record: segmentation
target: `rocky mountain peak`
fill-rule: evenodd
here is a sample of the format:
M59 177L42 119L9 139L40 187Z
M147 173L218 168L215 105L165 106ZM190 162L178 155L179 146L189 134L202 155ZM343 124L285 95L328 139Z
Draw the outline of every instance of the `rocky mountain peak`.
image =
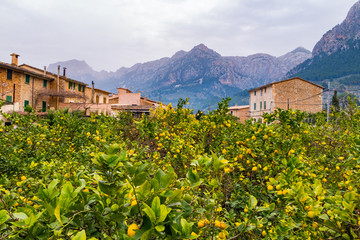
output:
M353 5L349 11L347 16L345 20L345 22L351 21L356 19L359 20L360 20L360 1L357 2Z
M51 64L47 67L48 71L55 73L57 73L57 66L60 65L62 69L63 67L67 68L67 72L71 72L72 74L81 73L86 73L95 71L84 61L73 59L72 60L66 61L62 61Z
M312 53L308 50L302 47L299 47L290 52L291 53L295 54L296 53L303 53L310 54Z
M315 46L312 53L314 57L315 56L323 54L329 55L339 50L348 48L347 43L351 40L356 40L360 39L360 0L353 5L349 11L345 20L341 24L336 26L331 30L327 32Z
M189 55L196 55L200 57L206 57L204 56L218 58L222 56L213 50L211 49L210 49L206 46L204 44L200 44L196 46L191 50L190 49Z

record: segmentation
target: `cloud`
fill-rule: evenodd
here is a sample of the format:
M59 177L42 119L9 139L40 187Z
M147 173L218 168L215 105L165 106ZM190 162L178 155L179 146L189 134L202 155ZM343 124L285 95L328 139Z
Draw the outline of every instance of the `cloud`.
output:
M13 51L18 52L21 56L20 60L32 65L43 66L56 61L74 59L85 60L97 70L103 69L115 70L121 66L130 66L135 63L148 61L171 55L180 49L189 50L198 43L203 43L223 55L246 55L263 52L275 55L281 55L299 46L304 46L310 50L326 31L342 21L355 0L336 0L332 1L316 0L181 0L64 0L60 1L54 0L3 0L0 9L0 19L3 23L2 45L0 49L1 61L7 61L8 54Z

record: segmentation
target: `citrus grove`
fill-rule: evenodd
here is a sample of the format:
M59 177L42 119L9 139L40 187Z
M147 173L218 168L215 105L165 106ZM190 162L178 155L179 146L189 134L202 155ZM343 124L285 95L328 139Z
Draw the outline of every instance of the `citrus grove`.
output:
M129 113L123 112L115 117L96 115L86 118L64 111L51 112L44 118L40 118L31 112L23 117L17 114L6 115L12 122L11 126L0 125L0 239L218 239L357 239L360 235L360 200L359 196L360 170L360 111L354 104L348 111L332 112L329 123L322 112L313 117L316 121L309 119L305 112L276 110L273 114L265 114L263 123L249 121L243 125L227 113L228 99L224 99L215 110L207 114L192 114L192 110L186 108L187 100L179 100L177 107L165 106L141 118L135 118Z

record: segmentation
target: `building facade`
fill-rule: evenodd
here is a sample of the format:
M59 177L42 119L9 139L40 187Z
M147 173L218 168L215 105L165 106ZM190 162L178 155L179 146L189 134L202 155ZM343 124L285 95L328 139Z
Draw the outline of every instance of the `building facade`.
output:
M135 93L134 93L128 89L124 88L116 88L118 89L118 93L110 96L109 100L113 114L115 115L120 111L127 111L131 112L136 116L140 116L145 114L149 114L150 110L150 109L154 109L161 105L157 102L144 97L141 97L141 92Z
M11 54L12 59L11 64L0 62L0 100L6 105L2 109L5 111L23 112L28 104L37 112L44 112L51 110L63 109L67 108L72 111L77 110L88 112L111 114L111 107L109 103L109 92L92 87L88 87L85 83L66 77L65 68L62 75L60 75L60 65L58 68L58 74L56 74L46 71L46 67L40 69L26 64L18 65L19 54Z
M249 91L249 97L250 117L256 119L260 118L265 113L272 113L276 108L285 109L292 109L314 113L322 111L323 105L323 91L325 88L321 86L297 77L264 85Z
M250 119L250 115L249 110L250 110L249 105L245 105L243 106L233 106L229 107L229 113L238 118L241 123L245 123L246 120Z

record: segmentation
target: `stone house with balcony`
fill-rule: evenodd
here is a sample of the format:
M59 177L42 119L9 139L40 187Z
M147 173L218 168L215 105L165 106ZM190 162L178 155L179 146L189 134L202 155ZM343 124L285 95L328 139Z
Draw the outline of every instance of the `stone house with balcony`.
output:
M321 86L300 78L298 77L293 78L271 83L249 90L249 96L250 118L259 119L265 113L272 113L276 108L285 109L291 109L309 112L310 113L314 113L322 111L323 107L323 91L325 88Z

